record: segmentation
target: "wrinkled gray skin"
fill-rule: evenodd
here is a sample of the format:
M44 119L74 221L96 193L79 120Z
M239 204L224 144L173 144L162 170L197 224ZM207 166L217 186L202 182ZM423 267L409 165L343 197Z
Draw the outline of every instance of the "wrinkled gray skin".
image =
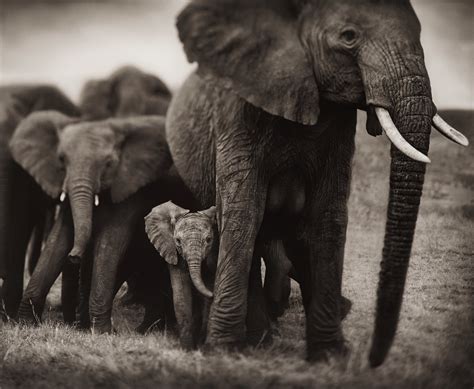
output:
M172 286L174 307L179 328L181 344L186 348L193 348L198 342L198 338L205 334L217 262L218 248L219 243L217 229L216 210L214 206L202 211L193 212L175 205L170 201L154 208L145 219L145 224L148 237L162 257L168 262ZM275 319L286 308L290 285L289 275L291 268L291 264L285 255L278 251L281 247L281 242L274 242L263 245L260 251L265 260L266 268L265 288L267 300L267 304L271 302L277 314L271 318ZM203 312L196 312L195 301L198 297L192 291L191 283L204 299L199 305ZM196 317L202 318L202 322L197 322ZM248 316L247 321L255 319Z
M124 117L148 115L165 115L167 111L171 97L171 93L165 84L157 77L151 74L146 73L132 66L125 66L115 71L108 79L92 80L86 83L81 93L79 105L82 113L82 117L86 120L100 120L112 117Z
M188 5L178 17L177 28L189 60L199 64L198 71L190 76L172 102L167 117L167 136L175 166L203 208L217 204L220 245L213 301L208 326L207 342L211 345L239 344L245 339L247 303L249 276L257 238L281 239L296 271L304 276L301 285L306 315L307 356L311 360L323 359L330 353L346 352L341 325L341 284L347 221L347 212L357 107L368 111L367 129L372 135L381 134L381 125L374 114L376 106L386 109L403 137L424 155L428 151L432 120L436 113L420 40L420 24L408 0L221 0L198 0ZM378 294L375 330L369 360L373 368L383 363L394 338L398 321L425 173L425 164L412 160L392 146L388 212Z
M9 149L8 144L19 123L32 112L51 109L55 109L68 115L76 116L80 113L73 103L56 87L48 85L13 85L0 87L0 279L5 279L3 287L0 287L0 299L3 299L7 314L12 318L16 317L18 307L22 297L25 256L29 239L35 226L34 251L31 257L33 264L38 255L38 249L41 245L43 236L45 214L54 204L44 195L38 185L14 162Z
M59 232L49 238L45 249L25 291L20 310L20 318L34 322L33 308L40 314L47 293L67 257L75 263L92 256L94 265L92 280L91 311L93 318L100 322L94 315L98 311L110 321L110 308L104 309L113 300L114 286L119 265L137 226L147 209L155 203L145 200L157 197L140 190L168 173L172 163L164 132L164 118L160 116L149 116L91 122L83 122L66 116L54 111L45 111L31 115L22 122L10 143L13 157L36 181L47 194L54 199L62 199L60 193L65 193L71 209L72 226L68 226L67 217L58 218L56 225L64 219L63 226L54 226ZM94 227L94 198L102 198L103 206L99 208L104 216L98 218L100 227L95 227L93 248L89 245Z

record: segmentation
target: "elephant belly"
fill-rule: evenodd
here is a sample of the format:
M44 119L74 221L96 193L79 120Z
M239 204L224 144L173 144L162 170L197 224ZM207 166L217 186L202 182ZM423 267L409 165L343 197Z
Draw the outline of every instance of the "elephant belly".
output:
M306 203L306 191L305 184L302 178L292 172L278 176L271 180L268 189L265 213L265 218L269 217L270 219L285 220L291 218L296 218L302 213Z

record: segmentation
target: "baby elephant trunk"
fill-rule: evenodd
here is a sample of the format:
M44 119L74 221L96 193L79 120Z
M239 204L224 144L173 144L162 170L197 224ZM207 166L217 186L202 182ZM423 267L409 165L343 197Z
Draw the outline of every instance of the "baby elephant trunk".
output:
M202 255L196 254L197 255L192 255L187 258L187 262L191 279L196 289L204 296L208 298L213 298L213 293L208 289L203 281L202 276Z

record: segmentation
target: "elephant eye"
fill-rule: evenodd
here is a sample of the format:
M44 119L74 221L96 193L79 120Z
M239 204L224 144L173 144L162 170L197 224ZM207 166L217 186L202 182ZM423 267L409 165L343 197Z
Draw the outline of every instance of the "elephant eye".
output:
M211 244L212 238L208 236L209 237L206 237L205 241L207 241L205 242L209 244L210 242Z
M356 43L358 36L357 32L353 29L352 28L348 28L344 30L340 33L340 38L344 44L348 46L352 46Z
M176 238L175 240L177 245L180 246L181 244L181 239L180 238Z

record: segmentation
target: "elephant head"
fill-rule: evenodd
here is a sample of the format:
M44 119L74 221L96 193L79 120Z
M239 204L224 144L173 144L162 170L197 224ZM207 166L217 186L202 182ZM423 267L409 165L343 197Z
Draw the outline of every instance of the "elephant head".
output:
M85 251L91 235L93 204L99 205L99 194L109 189L112 202L117 203L124 200L144 186L154 181L167 171L172 164L164 132L164 118L156 116L137 117L128 119L112 119L94 122L81 122L54 111L43 111L32 114L22 122L9 143L13 157L37 182L46 193L53 198L63 201L68 195L71 207L74 227L74 245L68 257L74 262L79 261Z
M423 185L431 130L432 126L457 143L467 145L467 139L448 125L438 116L432 99L430 81L425 67L423 50L420 41L420 24L409 1L404 0L195 0L182 11L177 22L180 37L189 60L198 63L198 72L202 78L210 78L233 91L248 102L271 114L305 125L315 125L318 121L323 101L364 109L368 112L367 131L373 135L386 134L392 143L390 185L385 238L378 291L377 311L370 360L371 366L378 366L383 362L393 341L397 326Z
M169 201L156 207L145 218L147 234L150 240L162 257L171 265L178 265L178 254L186 261L191 279L196 289L203 295L208 298L212 297L212 293L205 285L202 278L202 264L209 256L217 240L216 235L217 222L216 221L216 208L213 206L206 210L197 212L191 212L176 205Z
M80 102L80 106L83 116L87 120L98 120L105 119L109 117L125 117L135 115L165 115L171 98L171 93L167 87L158 77L144 72L132 66L127 66L117 70L109 78L101 80L92 80L86 83L81 93Z

